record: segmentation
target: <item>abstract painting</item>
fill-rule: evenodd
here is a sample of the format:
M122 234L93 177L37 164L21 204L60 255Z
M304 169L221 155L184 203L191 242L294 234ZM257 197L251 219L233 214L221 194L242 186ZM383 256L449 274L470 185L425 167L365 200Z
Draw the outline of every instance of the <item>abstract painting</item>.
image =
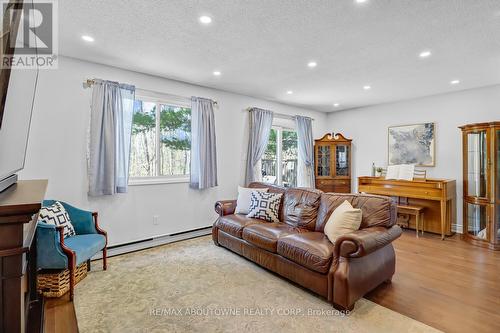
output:
M425 124L420 124L397 126L389 127L388 134L388 165L409 164L413 164L419 166L435 166L435 123L423 123Z

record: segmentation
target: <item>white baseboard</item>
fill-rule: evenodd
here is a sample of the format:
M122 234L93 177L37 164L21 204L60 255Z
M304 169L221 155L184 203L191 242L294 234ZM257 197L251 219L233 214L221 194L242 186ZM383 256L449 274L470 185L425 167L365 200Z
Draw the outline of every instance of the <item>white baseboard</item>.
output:
M204 228L180 233L176 233L171 235L166 235L155 237L141 241L135 242L130 244L126 244L115 246L108 248L107 252L107 256L110 257L127 253L146 249L175 242L180 241L211 234L211 226ZM97 253L91 260L97 260L102 258L102 252Z
M461 225L456 224L452 224L451 228L453 232L461 234L463 233L463 226Z

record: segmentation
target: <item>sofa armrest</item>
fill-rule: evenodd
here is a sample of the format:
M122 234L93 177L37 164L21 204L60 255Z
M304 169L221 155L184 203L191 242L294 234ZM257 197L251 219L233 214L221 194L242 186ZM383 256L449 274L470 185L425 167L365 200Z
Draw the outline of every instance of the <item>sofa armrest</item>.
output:
M365 256L389 244L396 239L403 233L399 226L395 225L389 228L381 227L372 227L361 229L351 233L343 235L337 239L335 243L334 254L336 258L344 257L347 258L357 258Z
M215 210L219 216L222 216L234 214L236 207L236 200L220 200L215 203Z
M41 269L63 269L68 267L68 259L61 246L60 232L55 225L52 225L41 222L39 222L37 226L37 266Z

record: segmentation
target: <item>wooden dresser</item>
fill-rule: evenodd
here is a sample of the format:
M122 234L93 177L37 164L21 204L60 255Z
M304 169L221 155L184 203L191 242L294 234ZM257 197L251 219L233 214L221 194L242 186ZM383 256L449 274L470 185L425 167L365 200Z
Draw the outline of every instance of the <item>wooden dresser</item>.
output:
M0 332L4 333L35 332L42 332L43 310L43 300L38 297L36 285L36 229L38 213L45 195L47 180L27 180L21 181L0 193L0 320Z
M366 193L403 198L407 199L407 204L424 207L425 211L424 221L425 231L441 234L442 238L446 235L452 235L451 225L456 222L456 184L455 180L438 179L431 179L410 181L400 180L389 180L379 177L358 177L358 191ZM415 221L412 221L412 227L415 227Z

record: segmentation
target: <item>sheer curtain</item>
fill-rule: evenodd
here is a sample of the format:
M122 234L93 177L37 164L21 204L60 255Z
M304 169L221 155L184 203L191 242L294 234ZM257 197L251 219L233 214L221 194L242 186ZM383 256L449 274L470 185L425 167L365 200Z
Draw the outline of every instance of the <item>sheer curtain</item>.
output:
M272 127L273 119L273 113L272 111L255 108L250 109L250 127L246 166L245 181L246 185L254 181L260 180L260 168L256 168L260 165L260 161L266 149L268 143L270 131Z
M135 95L135 86L122 84L116 82L99 80L95 79L93 86L91 108L88 165L89 188L88 195L93 196L110 195L127 192L132 120Z
M213 110L213 100L196 97L191 97L191 130L192 134L191 143L190 188L203 189L217 186L217 164L216 145L215 118Z
M315 187L314 180L314 146L312 130L312 118L301 116L295 116L296 122L298 142L299 164L297 172L297 187L306 187L313 188Z

